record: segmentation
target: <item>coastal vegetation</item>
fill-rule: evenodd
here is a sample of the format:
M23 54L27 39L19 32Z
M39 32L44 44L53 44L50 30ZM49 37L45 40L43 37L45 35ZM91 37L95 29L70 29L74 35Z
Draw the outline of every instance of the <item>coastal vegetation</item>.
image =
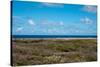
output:
M95 39L68 39L70 40L64 39L23 39L25 38L21 39L21 38L19 39L13 39L12 42L12 62L13 66L29 65L34 65L49 64L65 63L80 62L85 62L96 61L97 59L97 40Z

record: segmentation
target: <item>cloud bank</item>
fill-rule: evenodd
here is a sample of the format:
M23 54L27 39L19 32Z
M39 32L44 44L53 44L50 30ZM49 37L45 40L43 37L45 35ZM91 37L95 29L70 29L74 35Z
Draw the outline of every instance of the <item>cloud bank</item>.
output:
M92 6L86 5L88 6L84 6L83 9L84 11L92 13L96 13L97 11L97 7L96 6Z

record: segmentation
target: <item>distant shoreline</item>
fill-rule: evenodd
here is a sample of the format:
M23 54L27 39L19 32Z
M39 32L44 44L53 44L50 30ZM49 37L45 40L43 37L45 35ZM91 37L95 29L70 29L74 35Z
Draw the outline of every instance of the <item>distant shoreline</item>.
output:
M17 40L15 39L22 40L24 39L25 40L83 40L81 39L85 40L89 40L96 39L98 38L12 38L12 40Z
M83 37L77 38L78 37L74 38L55 38L58 39L98 39L96 38L91 38L93 37L87 38L81 38Z

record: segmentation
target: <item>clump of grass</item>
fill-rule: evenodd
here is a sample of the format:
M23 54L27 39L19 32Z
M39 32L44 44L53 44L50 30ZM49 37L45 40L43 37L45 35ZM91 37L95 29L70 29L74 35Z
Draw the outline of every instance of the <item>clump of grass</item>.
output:
M45 59L44 63L58 63L61 59L63 57L59 56L53 55L52 56L48 56L44 57Z
M63 52L76 51L78 47L79 46L70 45L58 44L51 44L47 46L51 47L49 48L54 48L56 50Z

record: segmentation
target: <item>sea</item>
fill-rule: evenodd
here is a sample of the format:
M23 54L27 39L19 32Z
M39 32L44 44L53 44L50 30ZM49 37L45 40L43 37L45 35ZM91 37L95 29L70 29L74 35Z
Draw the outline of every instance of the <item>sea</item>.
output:
M95 35L11 35L12 38L97 38L97 36Z

